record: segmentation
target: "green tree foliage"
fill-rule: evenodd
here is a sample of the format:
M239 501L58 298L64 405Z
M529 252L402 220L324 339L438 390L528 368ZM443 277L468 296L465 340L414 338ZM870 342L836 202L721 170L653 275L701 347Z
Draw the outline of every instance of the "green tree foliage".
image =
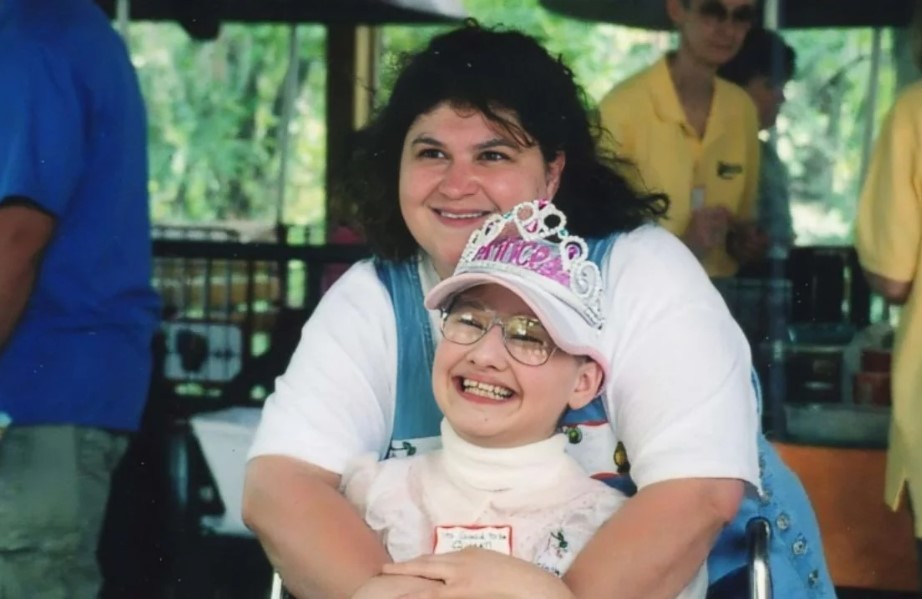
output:
M543 43L553 55L560 55L570 67L587 93L590 105L609 89L612 83L641 68L653 60L668 47L669 34L659 33L570 19L545 10L537 0L507 0L501 3L490 0L465 0L464 5L470 15L483 25L502 28L516 28L533 35ZM422 47L432 34L448 28L387 26L382 30L384 75L382 89L384 97L401 54Z
M274 221L279 188L280 153L279 140L286 71L293 66L289 60L289 28L275 25L225 25L217 41L201 43L190 40L180 28L169 24L137 24L131 30L132 52L148 107L152 202L155 221L200 222L246 219ZM291 220L322 219L324 168L324 28L304 25L300 29L296 66L300 75L290 127L290 158L286 210L298 215Z
M797 73L787 90L788 100L783 109L777 130L779 153L786 160L792 175L792 201L794 205L795 225L801 244L850 243L856 203L860 190L863 162L874 131L892 102L895 82L891 56L892 35L883 35L881 39L879 76L876 82L871 81L873 31L865 30L817 30L784 32L786 39L797 51ZM869 114L871 91L875 94L874 114Z

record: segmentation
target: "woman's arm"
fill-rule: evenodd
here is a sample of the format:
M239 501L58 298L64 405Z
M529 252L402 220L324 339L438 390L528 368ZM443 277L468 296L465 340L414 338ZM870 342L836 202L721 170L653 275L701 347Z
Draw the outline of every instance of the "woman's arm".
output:
M913 285L913 281L899 281L877 274L864 268L863 273L869 285L873 291L879 294L892 304L901 305L907 301Z
M606 389L607 407L618 437L627 451L631 476L639 490L598 532L577 557L564 579L577 596L673 597L689 583L703 562L724 525L736 516L746 484L759 485L757 444L758 420L747 342L720 297L686 248L661 229L647 228L624 236L616 242L607 274L609 306L605 334L612 342L611 378Z
M705 560L722 527L735 516L743 495L743 481L723 479L688 479L661 482L645 487L623 505L581 551L563 579L576 597L672 599L690 582Z
M425 555L409 561L384 565L383 569L386 574L421 578L439 582L437 586L411 593L400 599L469 599L473 598L510 599L574 599L573 595L564 583L558 577L527 561L491 550L478 548L469 548L438 555Z
M353 595L351 599L409 599L420 596L424 597L430 593L438 593L444 589L444 585L439 581L413 576L403 576L382 574L369 580Z
M256 534L284 581L300 597L348 597L379 570L388 557L374 533L366 527L357 510L339 493L340 473L358 455L369 453L382 456L387 446L393 414L393 384L396 365L395 326L390 299L369 263L360 263L349 270L326 294L304 328L300 342L284 375L277 379L275 390L265 403L252 448L244 488L244 519Z
M922 130L922 118L918 117L918 102L922 94L917 87L898 98L882 128L873 153L859 202L856 223L855 245L867 281L871 288L891 303L902 304L908 300L918 268L919 251L922 239L922 169L919 165L921 148L918 140Z
M729 254L741 265L757 261L764 258L769 246L769 238L758 223L757 219L759 202L766 200L759 197L759 183L762 171L761 166L763 158L761 154L761 145L758 138L758 119L754 106L748 101L744 105L743 126L747 141L745 154L744 173L745 181L741 200L736 213L732 215L729 233L726 239L726 247Z
M247 468L243 508L244 521L258 536L274 568L279 572L286 587L295 597L309 597L313 599L350 597L371 578L380 573L383 564L391 560L376 536L365 524L357 512L339 492L339 475L298 460L282 456L263 456L252 459Z

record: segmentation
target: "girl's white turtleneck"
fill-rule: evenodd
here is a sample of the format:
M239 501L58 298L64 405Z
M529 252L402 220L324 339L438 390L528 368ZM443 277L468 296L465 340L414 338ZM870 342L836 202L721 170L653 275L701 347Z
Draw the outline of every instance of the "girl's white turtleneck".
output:
M369 455L353 464L343 475L344 492L359 510L368 525L379 534L391 555L397 562L433 552L436 527L469 527L488 526L509 527L512 532L513 555L532 562L550 571L562 574L579 550L622 503L625 496L601 482L594 480L566 453L567 439L561 434L524 446L500 449L480 447L462 439L444 419L442 425L442 449L422 455L378 461L377 456Z
M441 461L447 476L456 484L487 492L522 491L530 492L554 483L562 471L575 465L565 451L568 442L566 436L559 433L541 441L518 447L504 448L488 448L472 444L458 435L447 420L443 419L441 425L442 452Z

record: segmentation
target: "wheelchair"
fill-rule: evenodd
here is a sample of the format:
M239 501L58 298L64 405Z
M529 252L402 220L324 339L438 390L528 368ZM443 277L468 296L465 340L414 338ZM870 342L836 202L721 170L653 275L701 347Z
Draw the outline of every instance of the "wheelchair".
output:
M205 456L205 452L188 419L169 422L165 448L169 485L164 526L166 565L165 596L177 599L197 597L220 597L228 599L241 599L264 596L273 570L256 538L242 530L242 523L236 524L236 518L228 518L229 512L240 512L234 501L227 501Z
M765 518L756 517L747 522L746 533L748 564L741 572L733 573L714 583L708 591L707 599L773 599L771 574L769 567L769 553L771 534L771 526ZM274 573L272 583L270 599L295 599L285 589L278 573Z
M181 589L174 589L176 596L202 596L219 583L235 587L238 596L257 597L265 592L265 582L271 578L270 599L295 599L286 590L279 575L271 570L256 539L224 534L214 524L226 510L215 482L207 465L198 441L188 421L178 421L169 426L167 449L171 487L167 531L173 556L170 579L182 582ZM748 560L746 566L711 583L706 599L773 599L769 557L772 529L768 519L754 516L747 524L745 532ZM228 561L239 564L237 581L222 581L218 573ZM247 590L242 587L253 583Z

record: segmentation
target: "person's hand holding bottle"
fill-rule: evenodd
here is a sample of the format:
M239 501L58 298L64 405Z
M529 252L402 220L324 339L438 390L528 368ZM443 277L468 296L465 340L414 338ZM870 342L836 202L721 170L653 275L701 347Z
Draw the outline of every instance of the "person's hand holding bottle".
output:
M708 254L710 250L725 243L732 218L730 211L724 206L704 206L693 211L689 224L682 238L683 241L699 259Z

